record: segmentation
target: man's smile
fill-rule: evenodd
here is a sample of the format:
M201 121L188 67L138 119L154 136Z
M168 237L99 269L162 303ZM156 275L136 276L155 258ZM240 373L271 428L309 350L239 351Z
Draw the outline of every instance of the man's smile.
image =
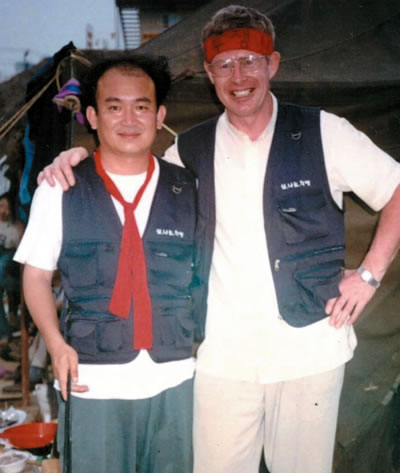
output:
M238 97L238 98L242 97L246 97L250 95L254 90L254 88L248 88L250 89L236 90L232 91L231 93L234 97Z

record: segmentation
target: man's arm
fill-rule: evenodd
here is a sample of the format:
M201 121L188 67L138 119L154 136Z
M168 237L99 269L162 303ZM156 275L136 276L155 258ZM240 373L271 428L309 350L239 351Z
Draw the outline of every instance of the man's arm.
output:
M56 306L51 287L53 271L43 270L27 264L24 268L23 277L23 287L25 299L30 313L35 323L42 335L51 357L55 376L59 380L62 395L65 400L67 397L67 383L68 373L70 373L72 382L76 384L78 377L78 356L75 350L66 343L59 329L59 323L57 315ZM83 392L88 391L88 387L74 384L72 390L78 392Z
M51 186L55 185L55 179L59 182L64 191L67 191L70 187L75 185L75 178L71 167L77 166L82 160L87 158L89 154L87 150L83 147L76 147L62 152L54 159L52 163L44 168L39 174L37 180L39 185L45 178Z
M382 211L374 238L370 248L362 262L362 266L370 272L380 282L395 257L400 247L400 184L396 189L391 198ZM366 282L362 280L360 276L356 270L345 271L345 275L339 285L341 296L329 300L326 305L326 312L330 317L330 324L339 329L345 323L352 324L356 321L364 308L374 295L376 290Z
M45 178L51 187L55 185L55 178L59 183L65 192L76 183L72 168L78 165L83 160L87 158L89 154L87 150L83 147L76 147L62 152L54 159L52 163L44 168L39 174L37 180L39 186ZM164 158L167 161L182 167L184 166L179 156L176 143L175 142L166 152Z

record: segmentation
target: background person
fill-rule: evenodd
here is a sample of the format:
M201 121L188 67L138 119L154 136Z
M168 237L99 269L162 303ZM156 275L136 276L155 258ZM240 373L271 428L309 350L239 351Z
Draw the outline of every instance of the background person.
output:
M7 193L0 196L0 338L3 344L7 345L10 332L10 324L17 328L17 311L19 300L19 290L20 284L19 265L13 261L13 257L22 235L22 227L20 223L16 222L14 215L14 204L10 194ZM4 298L5 292L7 293L8 304L7 315L4 306Z

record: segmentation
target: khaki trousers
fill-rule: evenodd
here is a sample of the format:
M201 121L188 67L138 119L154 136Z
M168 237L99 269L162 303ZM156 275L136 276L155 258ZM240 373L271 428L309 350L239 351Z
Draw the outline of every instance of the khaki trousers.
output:
M289 381L263 385L262 384L227 380L197 372L195 383L194 424L194 473L258 473L262 448L270 473L331 473L337 422L338 406L343 383L344 365L336 369L317 375Z

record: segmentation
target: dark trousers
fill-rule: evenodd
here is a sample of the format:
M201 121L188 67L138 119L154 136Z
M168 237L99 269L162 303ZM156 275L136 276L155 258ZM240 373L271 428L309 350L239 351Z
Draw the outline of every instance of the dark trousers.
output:
M192 439L193 380L188 380L177 386L167 390L152 398L136 400L92 400L71 396L72 460L72 473L191 473L193 460ZM62 460L63 455L65 404L59 395L59 419L58 448Z

